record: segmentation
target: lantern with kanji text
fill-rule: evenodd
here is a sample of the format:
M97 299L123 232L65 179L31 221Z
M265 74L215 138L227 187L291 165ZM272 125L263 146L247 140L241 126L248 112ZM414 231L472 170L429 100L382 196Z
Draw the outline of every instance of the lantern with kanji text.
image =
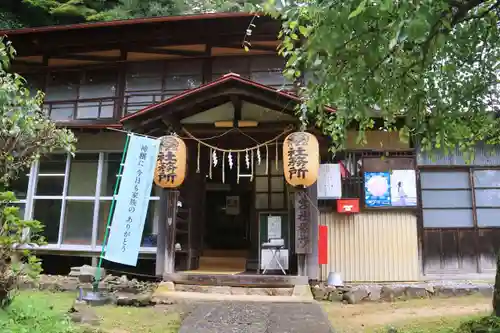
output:
M319 142L313 134L306 132L295 132L290 134L284 139L283 150L284 175L287 182L291 185L297 187L308 187L314 184L318 177L320 161L319 148Z
M179 137L172 135L161 137L161 142L154 177L154 182L159 186L163 188L176 188L183 184L186 173L186 157L187 151L185 143Z

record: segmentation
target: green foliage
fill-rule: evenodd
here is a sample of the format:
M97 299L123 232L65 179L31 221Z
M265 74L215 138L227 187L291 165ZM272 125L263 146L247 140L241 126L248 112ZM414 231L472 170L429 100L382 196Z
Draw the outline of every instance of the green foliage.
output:
M48 14L52 18L54 22L67 23L84 22L102 11L110 8L115 5L118 1L110 0L105 1L101 0L22 0L23 3L33 9L37 9Z
M27 295L21 295L17 297L9 308L4 311L0 310L0 333L68 333L79 332L70 322L68 318L63 314L63 310L57 306L52 306L51 298L45 295L39 294L31 294Z
M499 142L500 120L490 111L499 111L500 104L498 100L500 60L499 0L425 0L421 1L363 0L340 1L328 0L305 0L278 10L272 1L266 5L267 13L283 18L281 37L283 41L280 52L287 60L286 76L299 79L304 73L309 80L301 91L307 111L311 117L334 140L334 150L342 149L348 128L357 128L363 133L375 126L372 117L383 118L383 130L400 130L402 137L419 141L423 149L460 147L465 152L479 141L486 141L491 144ZM322 111L325 104L337 108L335 116Z
M15 178L18 172L29 166L42 155L49 153L55 150L64 150L73 153L75 138L73 133L66 129L59 129L42 110L43 93L39 92L33 96L27 88L25 80L19 75L6 72L15 51L9 43L3 43L0 38L0 183L6 184L10 179Z
M0 192L0 308L4 308L11 304L18 281L21 276L26 276L30 278L36 278L41 271L41 266L39 260L27 250L19 248L24 245L32 246L44 244L43 239L39 234L43 228L40 222L36 221L27 221L20 218L19 208L15 206L16 198L12 192ZM29 229L29 239L27 233Z
M488 316L489 317L484 317L477 319L468 321L464 323L457 329L455 333L500 333L500 317Z
M5 43L0 38L0 188L7 188L10 181L16 178L18 173L29 167L39 157L54 150L62 150L73 153L75 138L71 131L64 129L58 129L55 125L41 109L43 94L39 92L33 97L26 87L24 79L19 75L6 72L16 52L9 43ZM44 242L38 235L41 229L40 223L35 221L25 221L20 218L18 208L14 206L16 199L12 192L0 192L0 307L6 307L11 301L19 278L27 275L31 277L36 276L40 271L40 265L37 259L27 250L21 248L26 245L40 245Z
M258 0L245 1L239 0L228 1L218 0L1 0L0 5L0 29L10 29L28 26L35 26L65 24L77 23L89 21L104 21L111 20L163 16L226 11L251 11L262 1Z
M136 18L191 14L229 11L233 12L238 11L249 11L255 7L261 1L242 1L238 0L234 1L212 0L151 0L147 1L141 0L119 0L116 6L107 11L102 12L92 16L88 19L101 21L104 20L123 19Z

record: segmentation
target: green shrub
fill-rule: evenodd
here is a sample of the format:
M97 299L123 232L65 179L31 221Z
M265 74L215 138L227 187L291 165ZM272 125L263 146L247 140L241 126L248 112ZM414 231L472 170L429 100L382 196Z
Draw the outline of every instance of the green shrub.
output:
M60 309L56 309L41 298L35 295L27 297L18 297L13 302L6 310L0 310L0 333L73 333L77 331L68 318Z
M15 206L16 198L12 192L0 192L0 308L6 308L12 301L18 285L19 279L26 276L32 278L36 278L41 271L41 266L39 260L27 249L20 249L21 246L30 246L43 244L43 238L39 236L42 226L39 221L28 221L21 219L18 207Z
M456 332L457 333L500 333L500 317L490 316L468 321L460 325Z

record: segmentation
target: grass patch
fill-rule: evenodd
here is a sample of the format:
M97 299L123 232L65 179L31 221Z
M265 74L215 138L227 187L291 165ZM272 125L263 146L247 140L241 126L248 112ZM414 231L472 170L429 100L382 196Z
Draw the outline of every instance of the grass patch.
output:
M69 321L66 314L76 298L76 293L56 293L33 291L20 293L7 312L0 311L0 333L81 333L82 329ZM102 319L98 332L143 333L177 333L180 325L181 317L172 307L146 308L105 306L94 308L95 313Z
M389 327L393 327L396 328L398 333L456 333L460 325L465 322L470 320L479 319L481 315L474 315L470 316L448 316L444 317L440 316L414 320L404 323L397 323L393 325L388 325L387 327L375 329L374 332L381 333L386 333Z
M64 308L65 302L54 301L46 295L29 293L18 296L6 311L0 310L0 333L71 333L76 331L76 327L70 323L69 319L64 314L64 310L67 311L69 307Z

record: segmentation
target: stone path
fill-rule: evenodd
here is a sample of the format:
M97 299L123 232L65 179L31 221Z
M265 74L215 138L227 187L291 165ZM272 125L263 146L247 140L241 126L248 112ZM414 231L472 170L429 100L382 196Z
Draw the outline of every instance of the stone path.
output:
M179 333L293 333L332 333L334 332L329 323L326 315L318 304L312 303L271 303L249 302L226 302L207 302L198 304L182 323Z

